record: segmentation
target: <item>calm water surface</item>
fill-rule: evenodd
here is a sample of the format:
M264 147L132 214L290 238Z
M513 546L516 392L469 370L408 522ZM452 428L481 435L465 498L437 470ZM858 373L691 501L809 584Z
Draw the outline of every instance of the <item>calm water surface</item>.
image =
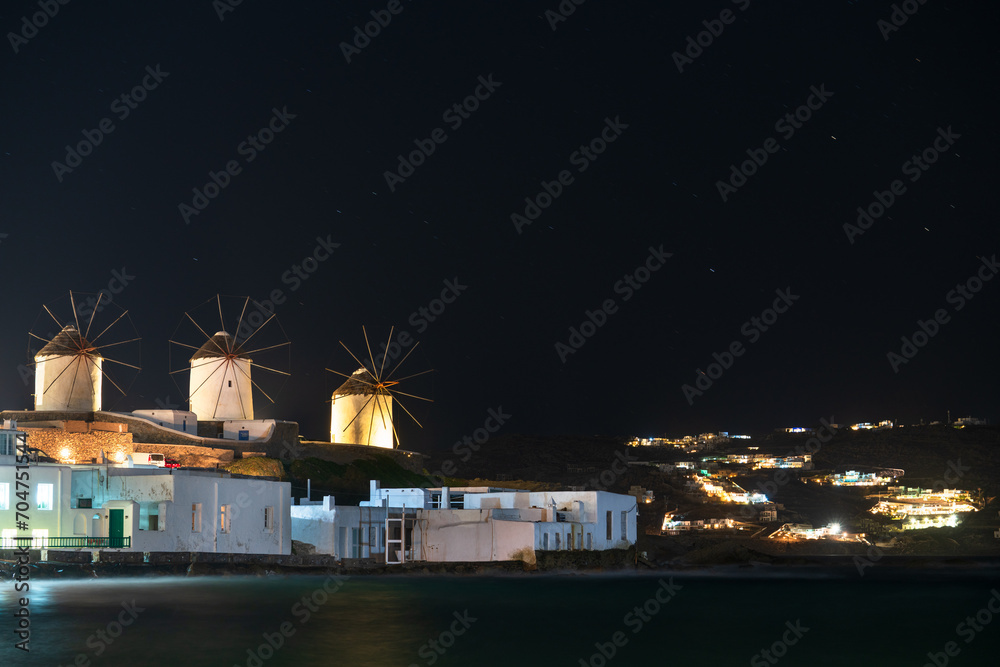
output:
M673 596L659 583L671 575L548 575L481 578L459 577L350 577L339 582L322 577L134 578L31 582L31 652L14 651L13 582L3 582L0 665L151 665L263 667L313 665L385 666L636 665L922 665L950 641L957 642L959 654L949 660L952 665L1000 665L1000 616L977 631L955 632L960 621L986 608L994 589L1000 589L998 571L904 571L873 567L860 578L856 572L827 569L788 571L735 569L673 574ZM769 664L758 652L782 640L783 634L796 643L775 648L783 656ZM615 653L605 664L596 643ZM118 617L132 622L118 634ZM801 638L789 631L798 621ZM272 650L264 636L281 646Z

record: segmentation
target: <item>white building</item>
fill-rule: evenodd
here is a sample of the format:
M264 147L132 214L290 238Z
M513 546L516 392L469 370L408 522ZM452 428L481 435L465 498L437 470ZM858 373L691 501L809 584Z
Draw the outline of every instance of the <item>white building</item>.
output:
M633 496L596 491L535 492L494 489L483 487L428 489L382 489L373 480L370 499L357 507L335 506L331 497L321 505L294 506L291 511L293 539L313 544L319 552L339 557L387 557L388 561L465 562L534 560L536 551L627 549L636 543L637 502Z
M93 345L72 325L67 325L35 355L35 411L101 411L103 358Z
M131 414L135 416L146 420L165 428L167 428L192 435L197 435L197 417L195 412L167 409L159 409L155 410L135 410Z
M392 396L377 387L376 379L364 368L360 368L333 393L331 409L331 443L366 445L385 448L393 448Z
M13 548L16 538L31 538L33 548L98 549L117 548L134 551L201 552L269 554L291 554L290 483L237 477L225 472L169 469L141 466L29 464L27 495L16 484L14 455L6 444L12 431L0 431L0 534L4 548ZM16 510L30 516L28 530L17 528Z
M297 505L291 507L292 539L315 546L317 553L331 555L338 559L351 558L375 558L384 559L387 509L380 507L335 506L333 496L326 496L322 502Z
M203 344L190 359L189 399L190 409L202 420L254 420L252 395L251 368L252 360L245 355L228 332L219 331Z

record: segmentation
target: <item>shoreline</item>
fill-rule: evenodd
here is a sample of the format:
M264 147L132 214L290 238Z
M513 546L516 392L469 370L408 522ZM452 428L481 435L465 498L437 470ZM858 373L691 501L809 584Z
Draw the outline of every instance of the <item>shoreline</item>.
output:
M31 578L37 580L78 579L187 577L276 576L318 576L322 575L388 577L466 576L471 577L573 575L695 575L746 576L767 575L790 576L819 572L857 577L877 573L879 579L891 575L924 574L987 574L995 577L1000 570L1000 557L990 556L961 557L929 554L925 555L885 555L860 569L854 555L801 555L740 562L686 563L680 560L657 564L642 561L571 566L560 559L532 566L516 561L477 563L410 563L399 565L318 565L275 563L135 563L39 561L29 563ZM17 565L16 561L0 559L0 566L10 579Z

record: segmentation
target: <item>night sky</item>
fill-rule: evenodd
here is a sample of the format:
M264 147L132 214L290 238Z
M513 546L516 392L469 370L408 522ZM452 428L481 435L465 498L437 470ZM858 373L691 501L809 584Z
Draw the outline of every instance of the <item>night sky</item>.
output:
M307 438L328 439L330 391L343 381L323 369L354 370L337 341L363 351L362 326L384 339L392 325L421 342L400 371L433 369L432 404L414 407L424 429L399 419L405 449L440 450L483 425L491 408L509 413L504 433L637 435L756 431L819 421L933 420L969 414L996 420L1000 280L975 281L996 274L997 94L997 4L910 0L894 17L892 2L550 2L408 2L319 2L86 3L53 3L59 13L27 28L38 2L5 3L3 15L0 246L5 301L0 340L0 405L11 410L30 406L30 391L19 374L41 306L74 291L95 293L113 287L142 337L142 370L124 400L105 392L105 408L128 410L184 403L169 373L168 341L184 315L218 293L264 300L280 290L276 314L291 343L291 377L272 406L257 398L257 416L298 421ZM935 335L895 369L887 356L940 310ZM735 343L739 354L700 396L683 390ZM876 212L894 199L866 229L851 230L861 207ZM751 318L764 318L781 292L780 313L764 332ZM211 171L224 186L200 201ZM430 322L419 309L438 309Z

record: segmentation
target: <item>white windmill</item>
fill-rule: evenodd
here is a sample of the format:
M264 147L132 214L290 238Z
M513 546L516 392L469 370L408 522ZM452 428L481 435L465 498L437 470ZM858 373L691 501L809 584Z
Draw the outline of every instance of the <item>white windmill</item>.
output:
M418 426L423 427L400 400L400 396L433 403L432 399L401 391L398 386L403 381L432 373L433 369L422 371L403 377L395 377L396 372L420 343L415 344L399 362L386 374L386 355L378 365L372 354L366 330L362 327L369 358L370 366L359 360L341 340L340 344L360 367L350 375L327 368L327 370L348 379L333 392L331 410L331 443L366 445L384 448L393 448L400 443L393 416L393 403L397 404ZM392 328L384 350L392 349Z
M35 411L100 411L103 407L104 379L123 396L139 371L139 337L126 311L110 303L102 303L103 294L91 295L69 292L68 301L64 298L43 307L44 312L29 335L32 341L40 341L44 344L33 357L35 376ZM55 324L56 334L46 324ZM108 314L97 317L107 309ZM85 319L81 327L81 314ZM114 367L116 377L110 372Z
M274 315L269 313L258 303L247 297L225 297L218 295L184 316L171 341L171 366L180 366L171 371L171 375L189 373L187 392L191 411L195 413L200 421L215 420L254 420L254 389L272 403L278 387L273 385L273 378L287 378L289 342ZM213 335L206 332L214 328L216 316L219 322L218 329Z

